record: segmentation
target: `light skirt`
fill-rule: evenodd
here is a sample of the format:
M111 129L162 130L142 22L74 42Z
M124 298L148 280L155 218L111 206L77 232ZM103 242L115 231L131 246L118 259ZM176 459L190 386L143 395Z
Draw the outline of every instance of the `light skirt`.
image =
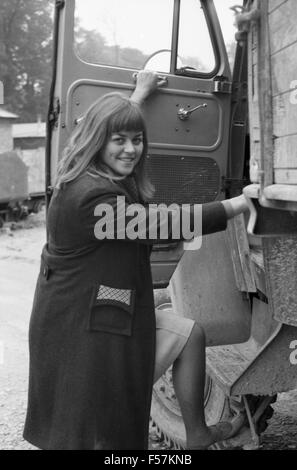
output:
M180 354L185 346L190 335L195 322L190 319L172 314L170 311L156 309L156 355L155 360L154 383L162 376Z

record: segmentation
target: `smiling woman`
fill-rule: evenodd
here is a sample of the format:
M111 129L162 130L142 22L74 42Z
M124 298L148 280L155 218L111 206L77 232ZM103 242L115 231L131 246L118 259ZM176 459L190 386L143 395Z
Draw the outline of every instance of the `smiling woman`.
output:
M126 176L131 174L141 157L143 150L143 135L142 131L123 131L112 134L102 154L102 162L112 170L117 176Z
M71 136L58 166L56 187L60 188L63 184L73 180L85 170L93 176L101 176L116 180L121 180L134 172L136 181L142 198L147 199L151 197L154 189L145 175L145 158L148 146L145 122L141 111L137 103L126 96L115 91L104 96L92 105Z

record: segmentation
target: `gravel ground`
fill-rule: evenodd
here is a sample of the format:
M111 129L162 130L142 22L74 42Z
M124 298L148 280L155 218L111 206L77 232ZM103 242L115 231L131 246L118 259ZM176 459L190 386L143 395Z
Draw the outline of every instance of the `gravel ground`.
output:
M21 438L25 415L27 395L28 361L27 331L36 279L39 268L39 259L42 246L45 240L44 211L36 215L32 215L25 221L17 224L11 228L7 224L0 232L0 375L0 450L31 450L36 449ZM266 431L262 437L262 450L297 450L297 390L284 394L280 394L277 402L273 405L275 412ZM149 448L154 450L167 449L166 444L158 438L153 428L151 427Z

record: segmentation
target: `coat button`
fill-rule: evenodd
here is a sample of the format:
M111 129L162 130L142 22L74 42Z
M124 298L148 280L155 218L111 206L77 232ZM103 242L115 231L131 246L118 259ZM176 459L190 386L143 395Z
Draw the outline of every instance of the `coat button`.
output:
M49 268L48 266L44 266L43 273L44 276L47 280L49 276Z

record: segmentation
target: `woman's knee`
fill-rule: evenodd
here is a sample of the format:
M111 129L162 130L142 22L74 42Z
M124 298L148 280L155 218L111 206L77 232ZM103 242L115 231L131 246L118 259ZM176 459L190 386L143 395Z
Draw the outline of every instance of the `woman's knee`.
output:
M205 339L205 332L202 326L200 325L196 322L195 321L192 329L192 333L199 339Z
M191 333L188 340L189 346L192 345L198 347L205 347L205 333L203 327L202 327L197 323L195 322L192 329Z

